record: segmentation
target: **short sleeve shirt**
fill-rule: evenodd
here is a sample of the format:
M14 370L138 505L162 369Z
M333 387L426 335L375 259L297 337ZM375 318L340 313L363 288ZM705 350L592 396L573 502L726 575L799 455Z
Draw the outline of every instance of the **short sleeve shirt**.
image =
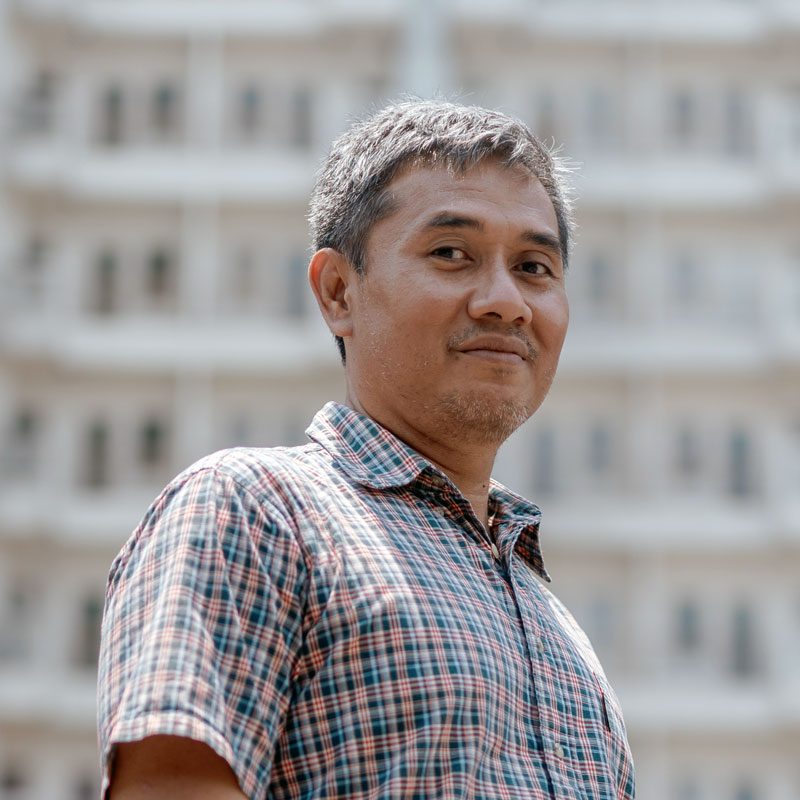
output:
M248 798L418 798L625 800L634 797L633 768L620 707L585 635L549 589L539 546L539 508L493 481L490 492L490 528L487 532L455 485L437 468L374 421L342 405L328 403L307 430L311 443L297 448L237 448L206 457L181 474L162 491L111 567L104 615L99 682L99 734L107 788L115 744L158 734L185 736L206 743L230 764Z

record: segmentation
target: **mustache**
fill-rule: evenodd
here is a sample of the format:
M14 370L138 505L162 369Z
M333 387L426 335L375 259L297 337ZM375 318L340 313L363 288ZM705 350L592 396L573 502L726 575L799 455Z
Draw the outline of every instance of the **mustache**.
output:
M464 343L481 336L490 335L494 335L513 338L522 343L526 351L526 360L533 360L538 356L538 352L528 337L518 328L502 326L474 325L461 332L452 336L448 341L448 347L451 349L459 349Z

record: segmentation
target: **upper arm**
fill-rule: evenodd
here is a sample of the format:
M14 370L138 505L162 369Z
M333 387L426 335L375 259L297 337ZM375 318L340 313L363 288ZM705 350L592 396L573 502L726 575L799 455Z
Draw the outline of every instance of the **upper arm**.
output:
M163 495L135 535L134 544L113 571L105 610L99 670L99 731L105 783L110 779L112 749L159 734L202 742L229 763L247 796L265 792L271 778L272 756L291 697L293 670L302 642L305 563L294 536L277 523L269 506L230 479L211 470L200 470Z
M111 786L106 797L110 800L161 800L194 800L199 797L205 800L244 800L244 795L230 766L207 745L183 737L159 735L116 746Z

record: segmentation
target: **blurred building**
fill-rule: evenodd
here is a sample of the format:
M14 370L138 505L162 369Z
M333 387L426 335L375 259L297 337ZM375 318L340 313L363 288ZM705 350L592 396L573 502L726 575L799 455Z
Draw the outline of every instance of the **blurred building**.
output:
M342 396L341 368L306 285L306 203L319 157L348 120L401 90L461 89L464 97L517 114L579 161L580 235L569 278L573 320L558 380L542 411L503 449L497 476L544 506L543 544L554 587L589 632L625 707L643 800L796 800L800 795L800 88L800 6L796 0L456 0L446 4L376 0L160 0L0 0L0 800L84 800L97 796L94 694L98 625L109 563L164 481L199 456L227 445L293 443L323 400Z

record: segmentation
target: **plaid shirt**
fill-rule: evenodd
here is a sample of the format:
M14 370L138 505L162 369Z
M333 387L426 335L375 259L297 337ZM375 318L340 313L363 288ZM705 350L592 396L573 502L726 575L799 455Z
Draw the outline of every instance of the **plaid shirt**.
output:
M206 457L176 478L159 496L112 566L107 595L100 666L99 725L106 787L114 744L157 734L183 735L207 743L230 764L248 798L558 798L564 800L620 800L634 797L633 770L620 708L586 637L549 590L538 544L539 509L495 482L490 491L491 540L464 497L444 474L369 418L330 402L315 418L308 432L311 443L298 448L236 449Z

